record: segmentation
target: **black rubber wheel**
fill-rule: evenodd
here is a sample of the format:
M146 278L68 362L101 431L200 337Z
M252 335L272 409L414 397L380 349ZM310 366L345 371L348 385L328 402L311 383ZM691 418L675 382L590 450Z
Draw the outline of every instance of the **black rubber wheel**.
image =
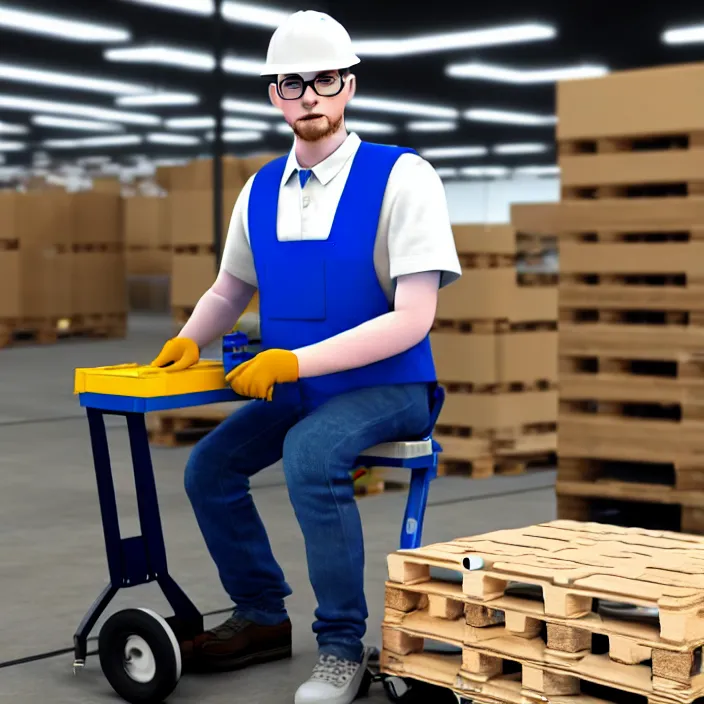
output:
M101 667L108 682L119 696L131 704L161 704L175 689L180 679L182 666L180 648L173 631L162 617L148 609L127 609L112 615L100 630L98 648Z

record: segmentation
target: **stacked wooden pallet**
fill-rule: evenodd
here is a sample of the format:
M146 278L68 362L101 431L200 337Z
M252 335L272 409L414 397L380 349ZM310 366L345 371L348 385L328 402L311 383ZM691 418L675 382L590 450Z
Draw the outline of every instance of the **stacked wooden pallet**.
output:
M556 451L557 393L555 387L557 376L557 299L554 275L518 274L518 264L528 262L541 254L533 240L520 252L512 226L455 225L453 231L464 274L458 282L440 292L437 314L431 337L438 377L446 391L446 400L437 426L436 437L443 447L443 473L460 471L481 478L499 472L519 472L533 459L545 465L546 457Z
M702 410L704 325L704 120L698 87L704 79L704 64L620 73L599 79L565 83L558 88L559 158L562 174L562 201L556 204L514 208L514 220L521 230L557 234L560 242L560 382L558 516L565 518L599 520L646 527L664 527L696 533L704 531L704 414Z
M392 554L388 557L389 579L387 583L381 672L446 687L462 698L484 704L522 704L526 702L558 702L562 704L606 704L635 701L656 704L689 704L704 696L704 676L701 672L701 656L704 639L704 539L689 535L621 528L602 524L557 521L516 530L505 530ZM461 649L457 656L425 652L426 640L440 642ZM458 572L458 583L431 578L431 569L440 567ZM482 558L485 567L470 571L466 566L469 558Z

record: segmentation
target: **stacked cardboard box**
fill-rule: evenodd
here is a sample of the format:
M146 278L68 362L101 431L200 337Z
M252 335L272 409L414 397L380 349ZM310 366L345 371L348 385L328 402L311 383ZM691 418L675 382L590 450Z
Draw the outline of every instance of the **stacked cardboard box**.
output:
M514 213L522 231L550 231L560 238L560 385L558 509L560 517L602 520L656 528L674 526L686 532L704 531L704 417L700 401L704 385L701 351L704 347L704 107L704 64L615 73L604 78L560 84L558 91L558 134L563 193L560 204L518 208Z
M175 319L181 325L187 320L200 297L213 282L217 274L215 253L213 243L213 218L212 159L203 159L169 170L167 182L170 194L170 220L171 244L173 249L171 303ZM235 202L249 177L277 155L270 154L247 158L224 157L223 162L223 233L222 242L224 246Z
M543 458L556 451L557 380L557 295L554 277L530 277L526 282L518 273L519 254L514 227L508 226L454 225L453 230L463 269L463 277L450 287L441 290L431 340L439 379L446 391L446 400L438 422L436 437L443 447L443 469L472 470L472 476L488 476L498 470L521 470L526 461L538 457Z
M122 237L120 196L115 193L90 191L74 193L49 188L25 193L10 191L0 192L0 348L23 339L41 342L53 342L61 335L78 334L120 336L125 335L126 319L125 255Z
M568 521L555 521L519 529L498 531L389 555L381 663L382 674L418 680L454 691L459 700L488 704L521 704L525 702L558 702L562 704L604 704L630 701L677 704L691 704L704 696L704 683L700 670L704 623L698 615L704 603L704 577L697 567L704 541L696 536L638 530ZM424 652L426 641L436 641L457 650L456 654ZM448 581L430 575L435 567L457 573L458 581ZM640 615L654 611L660 616L637 622ZM437 693L426 700L446 701Z
M139 311L167 312L170 310L169 299L171 272L171 247L169 195L131 195L123 198L124 228L130 310Z

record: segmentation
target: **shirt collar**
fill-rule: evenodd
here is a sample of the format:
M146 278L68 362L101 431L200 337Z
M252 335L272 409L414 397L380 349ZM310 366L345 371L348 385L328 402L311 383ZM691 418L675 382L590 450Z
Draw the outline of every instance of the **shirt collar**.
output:
M338 175L348 161L356 152L361 142L361 140L356 133L350 133L337 150L321 162L311 168L313 174L323 185L327 185L334 177ZM298 170L303 168L298 164L295 152L295 144L289 153L282 179L282 185L286 185L290 179Z

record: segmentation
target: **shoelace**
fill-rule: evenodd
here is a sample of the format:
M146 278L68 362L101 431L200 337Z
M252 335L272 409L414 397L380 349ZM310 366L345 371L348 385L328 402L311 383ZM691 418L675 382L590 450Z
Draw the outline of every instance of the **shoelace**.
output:
M347 684L355 674L359 666L357 663L340 659L334 656L321 654L313 670L312 679L332 684L337 687L341 687Z
M237 617L231 617L230 619L210 630L210 632L218 638L226 639L232 635L241 631L248 625L248 621Z

